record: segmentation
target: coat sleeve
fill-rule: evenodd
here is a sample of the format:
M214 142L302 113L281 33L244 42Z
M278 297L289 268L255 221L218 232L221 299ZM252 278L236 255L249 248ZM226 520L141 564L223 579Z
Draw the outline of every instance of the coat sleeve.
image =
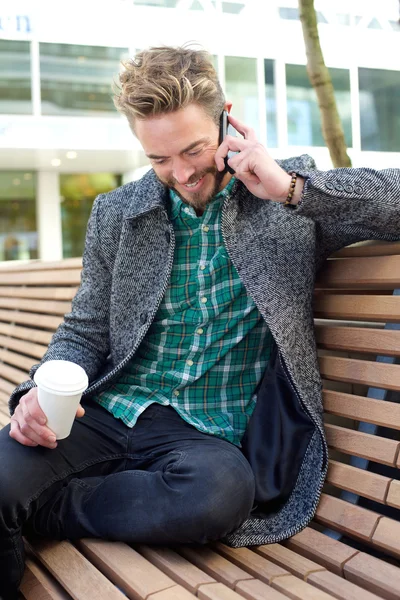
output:
M317 171L311 157L306 156L279 162L288 171L293 170L306 179L301 202L297 208L285 207L284 210L290 210L296 215L311 218L316 224L320 256L324 258L343 247L359 241L368 240L400 241L400 169L375 170L368 168L340 168L327 171Z
M83 261L83 267L80 286L72 302L71 312L65 315L63 323L57 329L42 360L31 368L29 375L30 379L22 383L15 389L10 398L9 405L10 413L13 414L21 396L35 385L32 379L34 374L39 366L47 360L68 360L78 364L84 368L91 383L95 378L109 353L109 319L111 284L111 271L109 257L105 257L99 234L100 229L99 224L103 196L99 196L95 201L88 223Z

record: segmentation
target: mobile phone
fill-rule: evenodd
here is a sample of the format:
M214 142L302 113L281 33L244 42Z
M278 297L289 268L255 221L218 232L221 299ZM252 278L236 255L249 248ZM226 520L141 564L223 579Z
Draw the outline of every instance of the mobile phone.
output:
M219 145L222 143L228 133L231 135L235 135L235 131L233 127L229 123L227 110L223 110L220 117ZM229 151L227 156L224 158L225 168L225 172L227 171L232 174L236 172L228 164L229 159L237 153Z

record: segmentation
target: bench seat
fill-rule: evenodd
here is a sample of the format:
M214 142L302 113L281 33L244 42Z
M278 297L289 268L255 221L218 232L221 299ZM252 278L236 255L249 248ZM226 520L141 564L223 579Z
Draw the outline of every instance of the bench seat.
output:
M325 428L331 454L327 481L314 519L309 527L283 543L246 548L232 549L221 543L204 546L180 546L172 548L136 546L102 540L84 539L74 543L26 539L27 559L20 597L27 600L74 599L78 600L131 598L137 600L183 600L195 597L208 600L270 599L321 600L332 598L347 600L400 599L400 363L400 293L400 243L363 243L344 249L328 260L318 279L315 290L315 321L320 367L324 388ZM0 428L9 422L7 401L15 385L26 379L29 368L41 358L56 328L68 310L80 281L81 259L70 259L54 263L37 261L24 264L3 264L0 268Z

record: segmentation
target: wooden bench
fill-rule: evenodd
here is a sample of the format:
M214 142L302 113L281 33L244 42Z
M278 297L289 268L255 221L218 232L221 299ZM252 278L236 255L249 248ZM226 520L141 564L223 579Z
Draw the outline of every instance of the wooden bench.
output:
M78 600L131 598L137 600L183 600L196 597L209 600L324 599L368 600L373 598L400 599L400 482L399 477L400 451L400 365L395 364L400 351L400 300L393 292L400 287L400 244L363 244L345 249L328 261L319 278L315 293L316 329L324 388L327 436L331 452L329 476L314 521L303 531L284 543L248 548L232 549L220 543L204 547L155 548L87 539L77 542L27 542L28 558L21 592L27 600L74 599ZM9 423L7 400L15 385L26 379L28 369L41 358L53 332L62 319L79 284L81 259L72 259L56 263L5 264L0 269L0 427ZM366 432L363 424L379 428L374 434ZM364 471L362 461L375 467Z

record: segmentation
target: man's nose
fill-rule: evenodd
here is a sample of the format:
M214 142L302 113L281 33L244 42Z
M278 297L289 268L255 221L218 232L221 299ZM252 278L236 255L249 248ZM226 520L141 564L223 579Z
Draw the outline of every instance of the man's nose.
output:
M195 172L195 167L184 162L181 161L174 164L172 174L174 178L178 183L182 185L187 183Z

